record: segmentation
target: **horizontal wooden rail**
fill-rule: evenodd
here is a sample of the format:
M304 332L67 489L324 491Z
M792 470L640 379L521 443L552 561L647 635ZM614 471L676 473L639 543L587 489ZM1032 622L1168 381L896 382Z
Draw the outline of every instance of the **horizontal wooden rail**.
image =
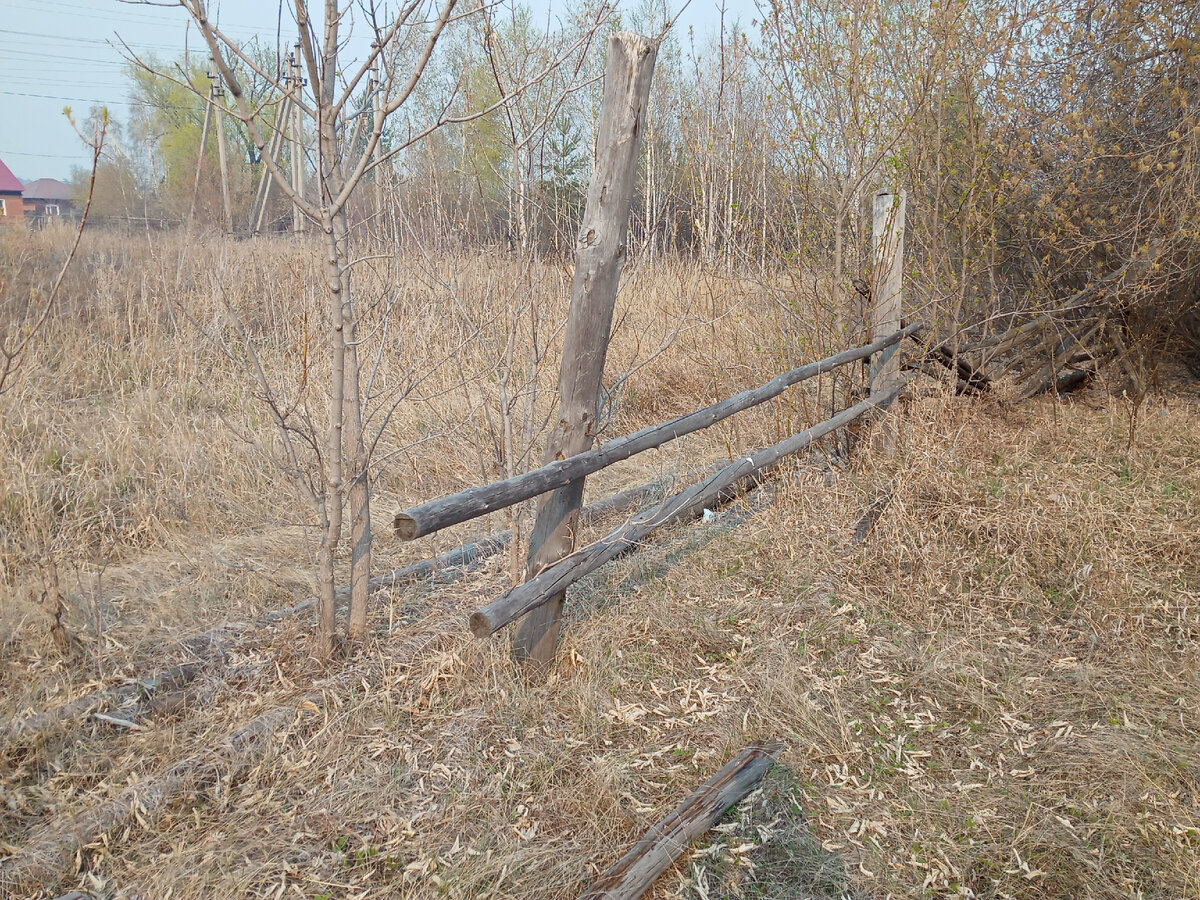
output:
M761 386L741 392L713 405L610 441L595 449L569 457L505 480L473 488L396 513L394 519L395 532L402 540L412 540L560 488L615 463L683 436L705 428L780 395L791 386L851 362L866 358L921 330L922 323L914 323L898 331L864 346L845 351L784 373Z
M782 751L782 745L756 742L749 745L662 820L653 826L639 842L580 896L578 900L636 900L698 839L716 824L726 811L749 795Z
M703 505L707 505L737 482L751 477L785 457L801 450L856 419L874 407L888 405L900 391L903 382L889 390L871 397L810 428L727 466L703 481L667 499L652 509L635 517L596 542L581 549L545 569L533 578L507 592L471 615L470 626L476 637L486 637L546 602L551 597L634 546L660 527Z

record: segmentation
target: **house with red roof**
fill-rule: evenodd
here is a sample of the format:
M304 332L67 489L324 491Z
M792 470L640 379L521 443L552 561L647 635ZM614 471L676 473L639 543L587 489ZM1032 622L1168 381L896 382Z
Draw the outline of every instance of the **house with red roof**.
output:
M23 204L24 216L35 226L43 225L73 214L74 207L73 190L69 184L52 178L41 178L24 185L23 194Z
M23 193L23 186L1 159L0 162L0 227L22 223L24 218Z

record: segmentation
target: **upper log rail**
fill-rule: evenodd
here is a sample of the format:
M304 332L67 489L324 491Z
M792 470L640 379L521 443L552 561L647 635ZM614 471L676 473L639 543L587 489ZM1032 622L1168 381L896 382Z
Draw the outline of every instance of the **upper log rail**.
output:
M632 456L711 426L733 415L775 398L794 385L852 362L867 358L900 342L904 337L918 333L924 326L919 321L863 346L841 352L783 373L761 386L743 391L715 404L608 442L594 449L555 461L512 478L473 488L396 513L394 519L395 534L402 540L413 540L451 526L510 506L564 486Z

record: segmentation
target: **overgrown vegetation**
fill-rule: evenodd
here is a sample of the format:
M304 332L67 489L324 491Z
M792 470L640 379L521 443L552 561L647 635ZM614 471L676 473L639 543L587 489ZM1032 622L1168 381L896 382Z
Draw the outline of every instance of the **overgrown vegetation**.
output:
M326 234L235 238L208 231L213 191L188 215L196 116L136 122L134 134L170 136L163 179L110 152L97 180L101 206L165 229L89 228L51 303L44 302L72 236L55 230L0 233L3 333L35 334L0 402L0 856L0 889L50 898L75 885L99 897L570 897L750 739L783 741L781 765L652 890L653 897L1189 897L1200 883L1200 469L1195 382L1175 358L1195 356L1197 10L1185 3L954 3L926 9L870 0L776 0L706 42L666 36L600 409L601 440L697 408L860 339L869 302L867 205L878 186L908 189L906 316L927 321L944 366L909 386L895 448L879 453L867 432L828 443L729 510L668 532L573 588L556 668L542 681L513 662L506 640L473 641L465 617L522 577L529 504L406 545L375 536L375 574L508 526L516 540L485 562L375 594L358 651L330 661L303 616L269 615L349 577L350 551L335 541L327 583L315 580L330 470L321 437L347 384L328 331L353 306L356 422L365 439L356 474L385 511L534 467L554 413L573 241L598 95L594 41L618 23L655 33L669 12L652 1L616 16L588 6L548 36L520 9L476 11L448 23L403 126L410 134L466 108L489 112L416 143L364 116L386 159L338 213L317 190L306 201ZM821 419L864 388L858 369L814 380L771 403L588 478L589 498L742 455ZM123 699L107 718L68 716L30 737L6 725L103 690ZM324 188L340 179L334 156L367 145L325 120ZM1072 366L1088 375L1080 393L1023 398ZM273 94L257 49L237 69L260 101ZM142 678L178 661L197 666L159 695ZM990 385L965 397L960 362ZM420 28L390 62L398 68L422 45ZM137 90L175 97L144 71ZM35 874L15 888L3 881L17 864ZM349 106L371 110L372 95L350 89ZM233 187L252 183L248 157ZM581 543L613 524L589 523Z

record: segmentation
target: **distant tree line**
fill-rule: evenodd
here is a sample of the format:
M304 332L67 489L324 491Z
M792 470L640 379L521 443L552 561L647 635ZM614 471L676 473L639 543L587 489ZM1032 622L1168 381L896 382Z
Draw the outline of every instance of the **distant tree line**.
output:
M1148 260L1130 291L1170 307L1172 328L1195 308L1200 237L1200 187L1197 183L1200 12L1186 0L956 0L931 6L887 0L760 0L751 17L724 16L713 34L665 33L659 60L632 225L630 253L645 259L682 255L738 271L803 271L828 275L815 290L844 330L861 318L871 195L882 185L909 191L910 300L951 330L1061 298L1137 256ZM518 3L468 17L444 35L414 103L385 128L380 163L366 178L376 186L355 199L352 220L395 244L450 250L492 249L569 256L588 178L605 35L620 27L658 35L670 21L673 3L647 0L605 20L604 4L582 0L551 26ZM130 65L135 117L112 134L97 189L95 216L144 222L220 221L220 200L214 139L199 147L204 108L184 84L207 85L204 59ZM234 221L243 230L262 164L243 128L227 119ZM485 117L441 129L404 150L407 137L460 110L497 104ZM366 90L341 127L347 146L370 131L371 102ZM1162 327L1159 305L1132 305L1124 312L1146 329ZM275 231L290 227L290 206L277 194L267 220ZM284 64L274 46L251 49L259 65L273 72ZM276 103L262 79L245 72L255 103ZM533 74L555 58L564 60L549 77L522 91Z

